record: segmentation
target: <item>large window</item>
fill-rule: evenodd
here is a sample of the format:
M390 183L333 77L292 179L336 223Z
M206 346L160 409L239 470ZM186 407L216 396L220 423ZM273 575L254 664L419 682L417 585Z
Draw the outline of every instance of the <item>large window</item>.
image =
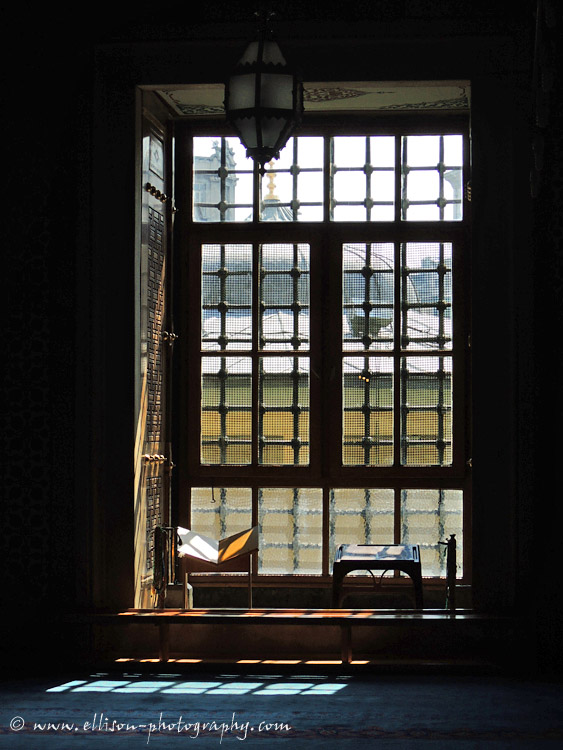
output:
M292 138L280 156L260 176L236 137L186 131L180 172L188 175L183 196L181 310L182 326L180 494L184 502L182 524L219 538L255 524L260 528L259 576L328 576L336 547L342 543L420 543L424 577L445 576L445 539L454 532L458 542L458 578L464 575L463 549L468 541L467 433L465 393L467 376L466 281L468 216L463 193L468 153L465 123L458 121L410 122L352 133L322 129Z

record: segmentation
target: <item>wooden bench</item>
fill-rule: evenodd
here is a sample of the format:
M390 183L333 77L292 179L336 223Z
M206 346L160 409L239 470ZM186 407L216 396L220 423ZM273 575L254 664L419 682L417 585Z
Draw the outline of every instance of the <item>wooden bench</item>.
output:
M348 665L352 659L352 627L398 626L416 626L433 623L457 623L489 619L489 615L479 614L469 610L458 610L454 612L438 609L428 610L310 609L234 609L132 609L112 614L78 615L72 619L98 624L152 624L159 628L160 661L165 662L169 660L169 637L171 625L234 625L249 624L258 625L309 626L313 627L338 626L341 631L341 661Z

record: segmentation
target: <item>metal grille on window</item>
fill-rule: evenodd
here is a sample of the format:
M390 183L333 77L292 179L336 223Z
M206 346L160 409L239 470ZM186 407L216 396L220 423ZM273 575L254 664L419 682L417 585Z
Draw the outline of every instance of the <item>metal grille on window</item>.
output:
M342 251L343 347L345 351L365 352L390 351L394 346L394 244L345 244ZM344 356L343 364L343 465L385 466L393 464L393 376L394 364L392 356Z
M260 221L323 221L325 203L332 221L395 221L395 180L400 178L400 219L408 221L460 221L463 217L463 135L446 135L408 135L401 138L399 158L395 151L395 136L338 136L326 141L320 137L296 137L289 140L276 161L272 160L261 182ZM198 222L244 222L253 220L254 188L253 163L236 137L193 137L193 221ZM324 196L324 149L329 142L330 195Z
M452 464L452 357L403 357L401 363L401 465L425 466L432 465L444 466Z
M411 221L460 221L463 217L463 208L462 193L463 137L459 135L411 135L402 137L401 171L402 175L401 196L401 219Z
M339 136L331 140L331 198L330 211L331 219L338 221L394 221L395 184L395 138L391 136L357 136L351 137Z
M410 356L401 358L401 465L450 465L452 461L452 356ZM412 351L452 351L452 247L450 243L406 243L401 246L401 349Z
M259 361L259 464L286 464L303 465L309 462L309 356L279 356L261 357ZM293 244L289 245L262 245L260 255L260 346L263 351L308 351L309 344L309 246Z
M202 350L247 350L252 347L252 245L203 245L202 250Z
M246 157L246 153L238 138L232 137L195 137L193 141L193 221L198 222L238 222L252 220L253 206L253 161Z
M389 350L393 348L394 284L394 244L345 244L343 250L343 334L345 350Z
M247 464L251 462L252 409L252 359L244 356L214 356L210 354L202 357L201 463L216 464ZM202 250L202 298L201 345L203 351L248 350L252 344L252 245L203 245Z
M393 464L393 358L387 357L350 356L343 359L343 465L388 466Z
M260 290L260 348L266 350L270 349L299 350L309 349L309 277L310 273L309 256L309 246L302 244L288 244L286 245L263 245L261 249Z
M445 576L445 540L454 532L458 547L458 576L462 575L463 509L462 473L456 471L444 490L441 472L423 468L453 466L453 382L454 360L452 278L455 237L463 241L462 226L422 226L422 222L453 222L463 220L462 184L464 137L460 134L328 136L294 137L261 177L235 138L193 138L193 222L247 222L247 227L229 228L230 239L247 241L219 244L227 229L200 226L197 232L208 243L201 246L201 352L201 414L200 464L208 466L193 481L206 485L210 465L220 486L191 489L191 528L214 538L223 538L258 523L260 534L258 573L269 575L319 575L331 569L338 544L420 543L424 576ZM325 437L329 450L311 443L310 421L323 417L311 414L312 353L327 364L322 342L332 341L325 351L341 353L342 433ZM296 222L319 222L314 237L324 279L311 287L311 247L293 240L313 237L312 226L297 226ZM340 246L341 258L327 261L335 247L328 234L340 233L334 222L366 222L344 236ZM333 290L340 259L342 306L334 315L322 314L333 301L321 295ZM333 388L323 380L313 394L321 409L340 408L331 402ZM341 441L342 468L327 466L334 440ZM318 376L336 380L329 363ZM464 375L456 359L456 389ZM368 222L389 222L376 231ZM224 481L248 487L223 487ZM318 467L323 482L313 478Z
M322 490L318 488L263 488L258 490L258 519L260 536L259 551L259 572L267 574L320 574L322 570Z
M452 346L452 245L448 243L406 243L401 246L401 349L420 349L451 350Z
M259 463L271 465L302 465L309 463L309 358L291 357L260 358L259 377Z
M250 357L222 356L220 357L203 357L202 363L201 461L205 464L250 464L252 459L251 441L252 433L252 392L251 383L252 361Z
M324 158L323 154L324 140L320 137L297 137L290 139L280 154L280 158L269 163L269 168L262 180L261 221L323 221L323 178Z

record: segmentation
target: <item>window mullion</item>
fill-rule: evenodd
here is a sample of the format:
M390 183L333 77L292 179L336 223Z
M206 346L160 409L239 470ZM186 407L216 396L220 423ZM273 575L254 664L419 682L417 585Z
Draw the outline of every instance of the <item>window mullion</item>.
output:
M324 181L323 220L326 226L330 223L332 214L332 207L331 203L333 192L333 169L332 171L333 156L332 152L333 148L333 142L331 136L325 136L324 141Z
M394 334L393 357L393 420L394 468L401 467L401 431L402 425L401 392L402 383L401 372L401 342L403 325L401 311L402 276L401 269L402 254L401 249L401 243L395 242L394 247Z
M257 163L254 163L253 172L253 195L252 200L253 206L252 221L256 224L260 222L261 208L261 176L259 172L259 167Z
M395 487L394 492L394 543L399 545L402 541L402 524L401 501L401 495L402 491L399 487Z
M395 135L395 185L394 208L394 221L398 224L401 220L403 215L403 191L402 168L402 139L400 135Z
M258 466L260 462L260 448L259 444L260 436L259 424L260 420L260 385L259 358L261 327L260 280L260 245L253 243L252 258L252 355L252 427L251 432L252 438L252 466Z

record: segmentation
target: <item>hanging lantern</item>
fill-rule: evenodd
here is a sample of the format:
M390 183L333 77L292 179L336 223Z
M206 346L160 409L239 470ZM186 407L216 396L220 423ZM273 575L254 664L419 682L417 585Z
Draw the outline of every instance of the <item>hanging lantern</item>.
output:
M277 157L301 118L303 110L303 89L301 81L295 72L290 69L278 45L273 39L265 19L260 25L258 39L249 44L225 86L225 109L227 120L233 127L247 151L247 155L259 163L262 173L264 164Z

